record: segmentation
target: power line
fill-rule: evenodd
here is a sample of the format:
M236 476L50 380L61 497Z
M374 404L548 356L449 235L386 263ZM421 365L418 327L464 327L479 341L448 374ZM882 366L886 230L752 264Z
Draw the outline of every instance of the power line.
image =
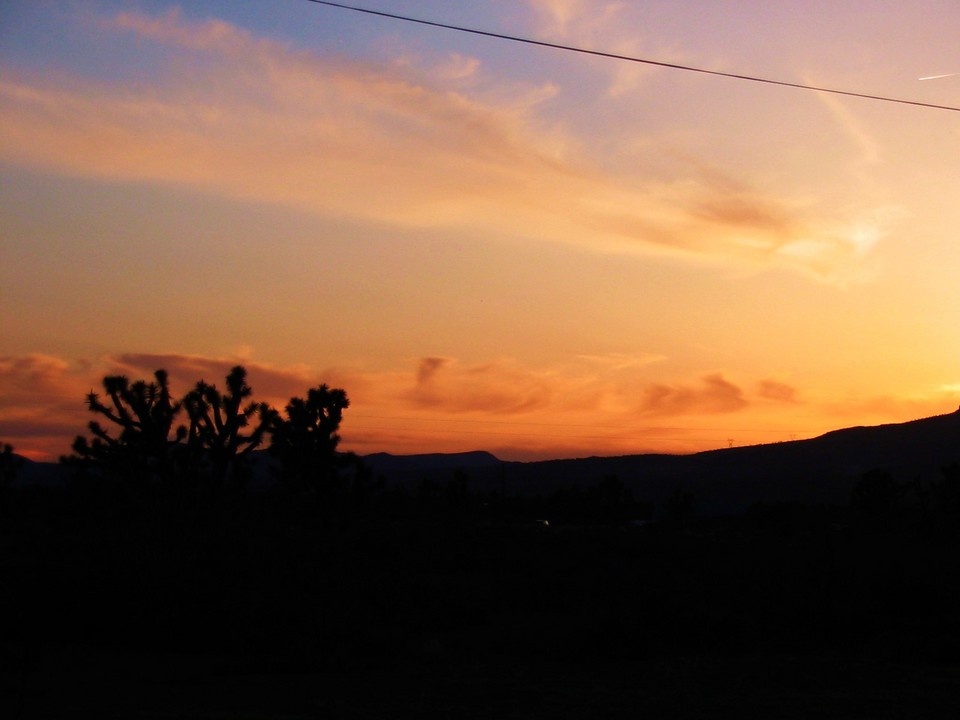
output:
M960 112L960 107L909 100L905 99L791 82L743 74L726 72L608 52L489 31L423 19L325 0L306 0L316 4L412 23L487 37L605 58L619 60L740 80L866 99L927 108Z

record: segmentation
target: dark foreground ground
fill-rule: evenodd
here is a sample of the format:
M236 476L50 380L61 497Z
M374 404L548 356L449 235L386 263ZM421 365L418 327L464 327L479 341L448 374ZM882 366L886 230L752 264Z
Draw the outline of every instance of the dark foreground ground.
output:
M145 653L111 649L60 645L37 648L40 654L27 694L21 718L96 718L238 720L340 718L684 718L859 719L930 718L955 719L960 711L960 668L906 664L875 660L802 655L742 655L734 653L667 656L641 663L514 661L494 665L461 663L360 672L295 672L272 669L256 658Z
M758 506L736 518L698 518L691 498L678 497L650 522L636 520L650 508L608 482L603 490L533 499L470 496L457 482L404 495L365 489L328 496L233 492L213 496L111 486L16 490L4 496L0 543L1 717L6 718L705 718L960 718L960 516L949 503L902 507L881 481L852 507Z

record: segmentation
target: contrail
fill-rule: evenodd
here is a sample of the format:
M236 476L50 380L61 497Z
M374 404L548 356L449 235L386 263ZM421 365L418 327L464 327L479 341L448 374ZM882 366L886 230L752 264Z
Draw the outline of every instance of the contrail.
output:
M944 74L928 76L917 78L921 81L944 78L958 75L959 73L947 73L949 74Z

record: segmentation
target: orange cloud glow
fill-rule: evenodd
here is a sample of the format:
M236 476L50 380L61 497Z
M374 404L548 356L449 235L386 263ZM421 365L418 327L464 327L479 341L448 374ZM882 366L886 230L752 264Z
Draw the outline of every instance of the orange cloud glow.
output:
M647 414L664 415L730 413L747 407L747 402L741 389L723 378L721 374L712 374L703 378L700 387L655 385L647 389L640 411Z
M808 436L847 425L903 421L952 409L958 401L955 359L960 356L956 185L956 113L738 80L419 26L311 4L187 3L68 0L63 6L17 0L0 58L0 214L3 353L0 359L0 438L34 457L56 458L90 420L82 399L110 373L145 379L162 366L179 394L200 379L220 384L232 365L244 364L257 397L279 407L320 383L345 388L352 402L343 427L344 448L360 451L423 452L489 449L511 459L656 451L683 452ZM947 81L916 82L956 55L947 9L934 20L910 4L838 3L825 36L818 13L797 13L781 4L627 3L620 0L525 0L519 3L431 4L438 17L516 35L724 72L743 72L949 104ZM902 74L887 72L892 46Z
M181 184L232 197L294 206L316 213L408 227L466 228L496 235L510 233L607 252L658 253L728 262L792 267L829 282L842 282L852 276L869 248L857 246L846 228L857 219L816 215L813 209L742 188L735 191L697 176L671 182L638 172L613 172L587 159L575 137L556 125L549 129L538 117L539 104L553 93L532 86L508 98L445 90L399 68L314 56L253 35L223 21L190 22L174 10L158 17L125 12L100 23L103 33L128 33L191 56L194 65L188 82L178 68L183 59L170 59L162 82L135 97L127 88L72 79L35 84L9 77L0 87L0 159L73 175ZM459 59L457 73L477 74L477 65Z
M769 401L796 403L797 389L770 379L757 381L754 395L716 372L695 381L667 384L644 380L645 365L600 372L596 362L552 368L530 368L509 359L467 366L451 358L426 357L399 371L372 372L346 368L314 369L304 365L280 366L246 360L185 355L128 353L80 363L40 355L0 358L0 391L5 399L0 411L0 438L31 458L50 461L68 452L73 437L84 432L91 417L84 404L86 392L99 390L102 376L122 373L132 379L149 378L155 369L167 369L175 395L186 393L198 379L220 385L232 366L244 363L255 398L279 408L321 383L346 389L351 400L342 431L345 449L361 452L453 452L488 448L508 460L657 451L688 452L722 446L732 434L740 445L813 435L834 428L818 412L839 410L822 401L811 407L809 418L785 427L766 414ZM906 404L882 398L861 403L855 410L882 419L892 414L904 420L944 411L948 396L941 394ZM669 418L669 426L650 423L658 418Z

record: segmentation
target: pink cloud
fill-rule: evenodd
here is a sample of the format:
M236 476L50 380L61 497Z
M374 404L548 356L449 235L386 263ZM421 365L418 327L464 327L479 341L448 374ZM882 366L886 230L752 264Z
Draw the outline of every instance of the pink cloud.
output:
M83 431L89 418L84 402L86 393L98 386L87 363L69 363L60 358L39 354L0 358L0 433L3 442L12 444L15 450L35 459L55 459L58 455L67 453L73 436Z
M213 19L197 22L184 21L181 9L174 7L161 15L153 16L132 12L122 12L111 18L104 19L100 23L101 27L131 32L145 38L180 47L204 50L235 51L242 49L255 41L249 33L229 23Z
M169 374L174 394L182 394L190 390L197 381L202 380L222 387L226 376L235 365L242 365L248 370L248 384L254 389L255 399L264 401L278 408L284 407L291 397L303 397L308 389L324 383L331 387L346 388L349 396L369 385L362 375L335 369L316 370L305 365L280 366L236 358L212 358L201 356L170 353L164 354L129 353L110 357L110 364L113 372L127 375L132 378L150 377L155 370L164 368Z

